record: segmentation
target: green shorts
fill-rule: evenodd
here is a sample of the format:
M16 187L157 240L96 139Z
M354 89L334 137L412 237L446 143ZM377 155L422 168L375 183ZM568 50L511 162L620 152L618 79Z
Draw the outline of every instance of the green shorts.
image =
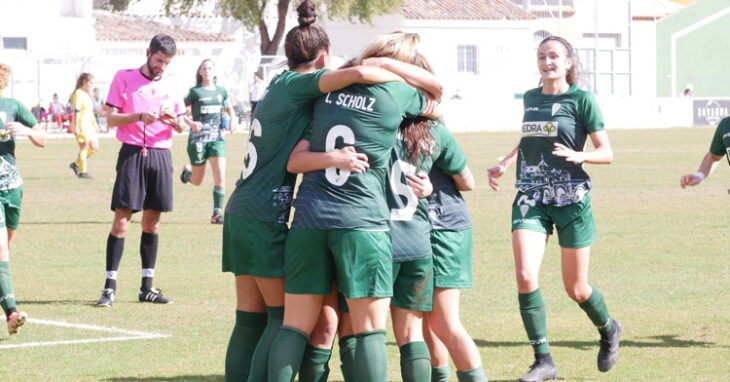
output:
M433 258L424 259L407 261L399 263L393 263L393 296L391 304L400 308L416 311L432 311L434 279L433 274Z
M332 285L336 280L338 290L349 299L368 297L392 297L392 249L389 231L326 230L295 228L290 231L286 242L285 277L285 292L293 294L310 294L325 295L331 291Z
M263 222L257 221L234 215L225 214L223 232L223 243L222 266L223 272L233 272L236 276L247 275L264 278L276 278L284 276L284 262L285 246L288 229L286 224Z
M226 147L224 139L218 141L196 143L188 143L187 150L192 167L193 166L203 166L210 157L226 157Z
M460 231L444 231L446 230L431 231L431 242L433 254L434 280L434 287L441 288L470 288L473 286L472 275L473 271L472 266L473 249L472 240L472 228Z
M17 229L19 224L20 213L23 191L22 186L13 189L0 191L0 203L2 204L2 208L0 208L0 228L6 227L12 229Z
M580 248L589 246L597 240L597 233L591 207L591 198L588 192L579 203L561 207L541 204L530 198L525 194L518 192L513 204L512 213L512 230L523 229L550 234L553 234L553 224L557 227L559 244L565 248Z
M338 293L338 309L340 313L349 313L349 307L346 300L344 295L342 293Z

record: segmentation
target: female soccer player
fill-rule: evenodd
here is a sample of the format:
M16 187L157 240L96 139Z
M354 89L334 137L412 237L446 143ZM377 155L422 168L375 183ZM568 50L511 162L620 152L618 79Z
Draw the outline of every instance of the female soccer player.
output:
M384 381L387 375L387 356L385 351L384 332L392 289L392 256L387 224L388 212L384 191L388 161L398 126L403 118L432 113L432 104L417 90L398 81L374 85L355 85L328 94L315 102L308 149L314 153L332 151L348 145L367 155L370 168L366 172L356 174L332 168L305 173L295 201L296 212L286 244L286 290L284 323L272 346L269 369L270 380L293 381L308 339L316 323L323 296L329 294L336 279L339 292L344 294L351 314L352 326L356 338L355 371L358 380ZM386 35L367 48L362 58L384 56L407 62L413 62L418 35L406 33Z
M313 102L319 97L357 82L372 83L401 80L402 78L384 69L360 66L341 70L329 71L325 69L330 57L330 42L324 30L313 24L316 18L314 3L307 0L298 6L299 25L288 32L284 43L289 69L277 77L270 85L267 95L259 103L253 116L249 142L241 175L226 207L223 240L223 270L236 274L237 317L226 355L226 378L234 380L249 379L253 381L266 380L270 345L282 322L284 301L284 248L296 174L287 171L287 161L292 150L302 137L311 119ZM334 166L348 172L357 170L354 166L361 166L358 155L352 149L335 152L324 167Z
M223 224L224 219L222 211L225 194L225 185L226 147L222 132L221 115L222 110L229 115L229 121L235 121L233 109L230 104L227 91L213 82L215 66L212 60L204 59L196 72L196 86L191 88L185 100L185 104L191 109L193 120L200 126L200 130L189 134L187 150L191 165L186 164L179 177L183 183L191 183L197 186L201 184L205 173L205 164L209 159L213 172L214 181L213 198L213 213L210 220L210 224ZM232 132L237 128L232 125Z
M46 142L45 134L41 130L31 112L17 100L3 97L1 92L8 84L12 68L0 63L0 209L0 304L6 316L9 334L14 336L27 320L27 313L17 310L14 292L9 267L9 249L12 245L19 222L20 213L23 190L21 177L16 166L15 153L15 137L27 137L35 146L44 147Z
M687 186L695 186L699 184L715 170L723 156L726 155L730 164L730 117L725 117L718 125L714 134L709 150L704 156L696 173L692 174L687 174L681 177L680 181L680 185L683 189Z
M563 281L566 292L585 311L602 336L597 361L598 369L603 372L610 370L617 360L621 327L618 321L610 317L601 292L588 284L588 270L590 246L597 238L590 197L591 180L583 168L583 163L608 164L614 159L600 110L592 95L578 88L577 58L573 47L563 38L552 36L541 41L537 53L537 64L542 80L542 87L527 91L524 96L523 136L518 146L496 166L488 170L490 186L496 191L498 187L497 178L503 175L507 168L517 161L517 192L512 211L512 236L521 316L536 358L529 372L521 377L520 381L537 381L556 377L557 371L549 352L545 306L538 285L538 273L548 238L556 225L561 252ZM584 151L585 143L589 135L595 149L591 152Z
M430 242L433 253L434 275L433 309L427 316L424 331L432 359L432 375L434 381L447 381L449 376L448 358L450 354L457 369L457 375L460 381L482 381L486 380L478 350L471 337L461 323L459 316L460 288L472 288L472 224L461 191L469 191L474 189L474 179L467 165L464 153L447 129L441 125L443 151L428 176L433 184L433 192L429 197L429 216L431 225Z
M89 73L82 73L77 80L76 87L72 97L73 116L72 121L72 131L76 138L79 148L77 160L69 164L69 166L77 177L83 179L90 179L91 177L87 171L87 159L99 150L99 145L97 133L99 129L94 113L94 102L91 97L91 92L93 80L93 76Z

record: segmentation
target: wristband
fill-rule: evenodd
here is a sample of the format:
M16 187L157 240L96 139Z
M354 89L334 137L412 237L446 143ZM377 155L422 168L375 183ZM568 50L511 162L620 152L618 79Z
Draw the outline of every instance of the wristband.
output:
M701 181L705 179L705 174L699 171L695 173L695 176L699 178L700 180Z

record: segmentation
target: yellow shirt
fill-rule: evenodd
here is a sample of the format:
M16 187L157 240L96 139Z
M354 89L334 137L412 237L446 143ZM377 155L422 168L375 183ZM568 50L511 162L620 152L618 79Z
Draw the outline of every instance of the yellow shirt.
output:
M79 134L88 135L96 133L96 128L94 124L95 120L94 113L94 104L90 95L81 89L77 89L74 93L72 99L72 104L75 112L75 116L78 120L78 122L74 121Z

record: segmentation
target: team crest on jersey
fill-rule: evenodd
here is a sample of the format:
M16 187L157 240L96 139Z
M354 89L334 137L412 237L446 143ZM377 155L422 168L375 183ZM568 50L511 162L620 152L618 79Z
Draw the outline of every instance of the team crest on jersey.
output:
M553 116L560 110L561 106L561 104L559 103L555 103L552 105L551 114Z
M523 122L522 126L523 136L538 136L553 137L557 137L558 122L554 121L531 121L529 122Z

